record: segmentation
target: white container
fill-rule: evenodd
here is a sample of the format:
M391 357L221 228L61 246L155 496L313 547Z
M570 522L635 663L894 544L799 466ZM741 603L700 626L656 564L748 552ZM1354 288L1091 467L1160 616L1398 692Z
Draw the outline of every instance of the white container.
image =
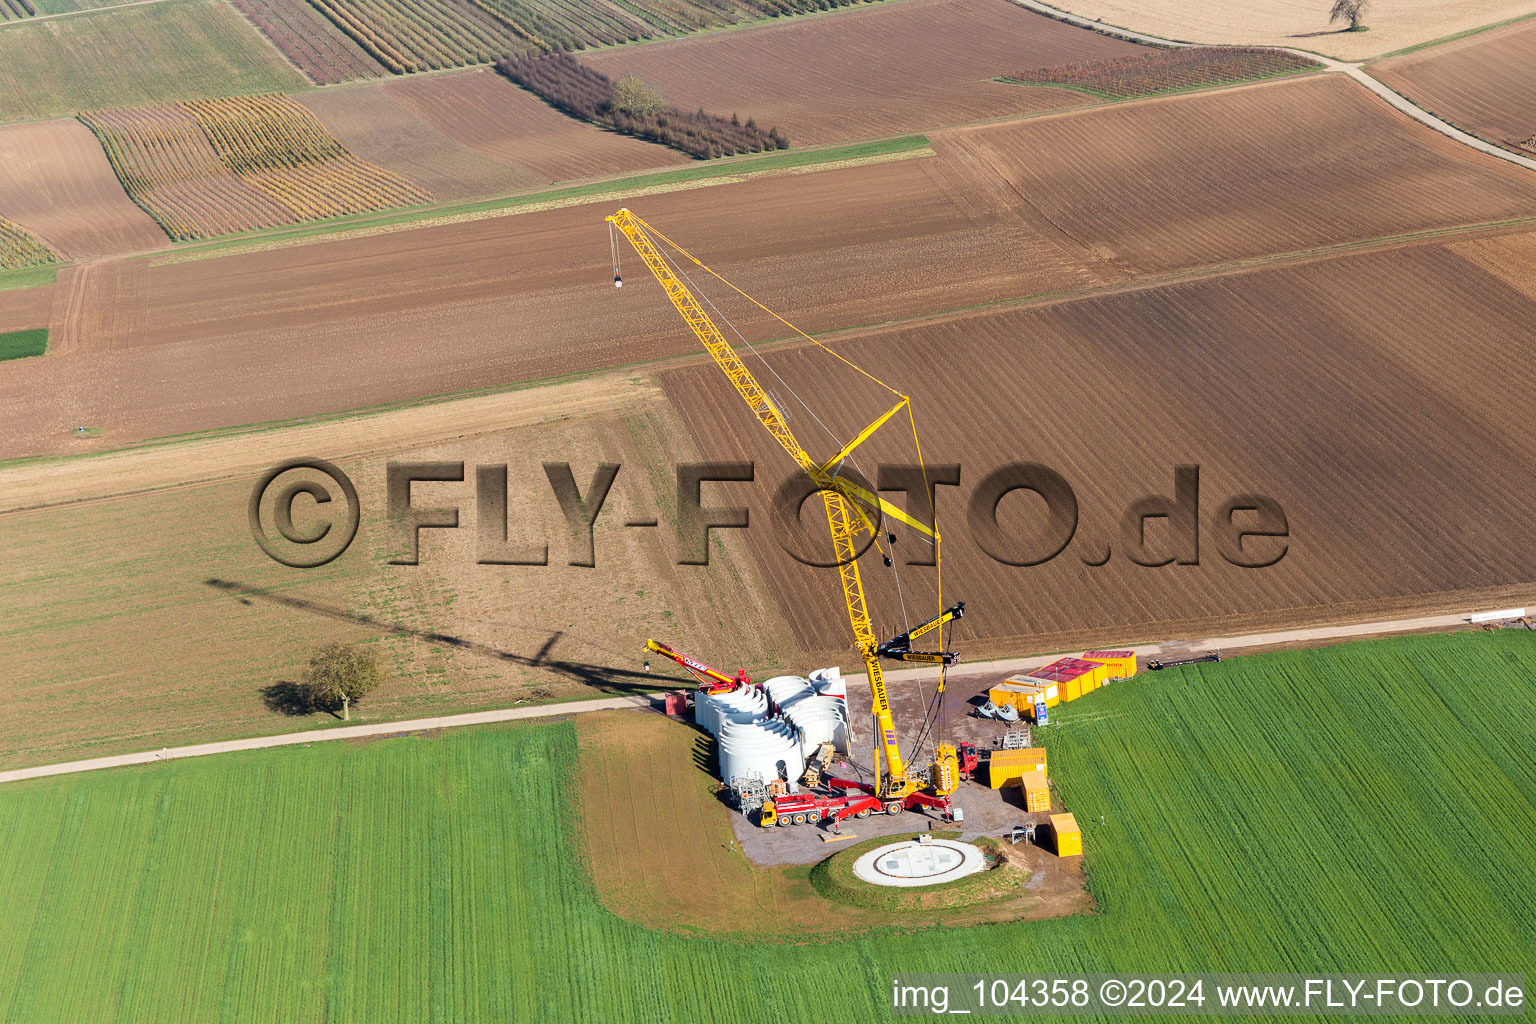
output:
M814 696L797 701L786 713L786 717L800 732L802 753L808 758L822 742L831 742L836 750L847 753L849 749L848 713L845 703L830 697Z
M804 772L805 764L798 730L782 718L748 722L727 721L722 724L718 737L720 777L727 780L757 772L768 782L782 778L796 784Z

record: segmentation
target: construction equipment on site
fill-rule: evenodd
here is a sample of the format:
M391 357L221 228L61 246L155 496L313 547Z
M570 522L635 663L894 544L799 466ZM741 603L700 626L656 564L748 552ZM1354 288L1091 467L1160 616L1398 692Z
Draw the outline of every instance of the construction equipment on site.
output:
M645 649L673 660L689 671L700 680L699 690L712 695L726 693L751 684L752 680L741 668L734 677L728 676L653 639L647 639Z
M1019 730L1011 730L999 737L994 737L994 748L1004 750L1017 750L1029 748L1032 744L1032 730L1026 726Z
M743 814L750 816L761 809L767 800L767 794L765 782L760 774L754 772L733 778L729 784L734 795L737 806Z
M896 404L862 430L828 459L816 459L798 441L779 402L763 388L656 243L656 239L746 297L751 298L627 209L622 209L605 220L626 238L664 290L670 302L761 423L808 476L823 498L849 619L872 692L875 739L874 784L847 783L865 790L886 809L937 805L948 815L950 797L959 782L956 748L936 741L934 761L915 769L908 766L902 755L880 664L880 644L874 634L857 559L866 546L881 544L880 517L888 516L932 539L935 565L940 562L940 533L841 473L852 453L892 417L905 410L916 440L916 428L909 397L884 384L866 371L859 371L898 398ZM910 633L937 628L961 614L952 608ZM750 301L811 343L832 351L755 300ZM941 708L947 662L939 658L940 679L932 707ZM834 822L846 810L847 806L834 810ZM617 261L617 240L612 238ZM833 355L853 367L843 356Z
M910 649L912 641L956 619L963 617L965 602L958 602L937 616L904 633L898 634L891 640L878 646L876 650L877 655L887 659L930 664L939 664L949 668L958 662L958 655L951 651L915 652Z
M810 789L814 789L820 786L825 772L832 760L835 752L834 744L829 741L823 741L818 746L815 752L806 762L806 768L800 780L802 786Z
M1036 824L1022 824L1013 826L1007 837L1011 844L1016 845L1022 840L1034 845L1036 839Z
M1020 717L1018 709L1012 705L1004 704L995 706L996 708L994 717L1000 721L1011 724L1019 721Z
M1222 662L1222 656L1219 650L1205 655L1167 661L1157 660L1148 660L1147 667L1152 671L1209 662Z

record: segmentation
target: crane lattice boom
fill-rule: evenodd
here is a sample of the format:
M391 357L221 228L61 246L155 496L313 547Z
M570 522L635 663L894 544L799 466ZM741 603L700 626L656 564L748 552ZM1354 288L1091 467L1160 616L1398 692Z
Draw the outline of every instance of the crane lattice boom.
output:
M871 684L878 750L884 756L885 768L879 794L884 799L901 799L917 791L927 780L908 773L902 756L878 656L879 643L873 631L857 561L862 539L876 536L878 526L872 516L889 515L939 541L936 531L841 475L836 471L848 454L910 401L905 397L824 463L815 459L799 443L780 409L756 379L649 236L656 230L625 208L606 219L623 234L664 289L670 301L759 420L820 489L824 502L850 623Z

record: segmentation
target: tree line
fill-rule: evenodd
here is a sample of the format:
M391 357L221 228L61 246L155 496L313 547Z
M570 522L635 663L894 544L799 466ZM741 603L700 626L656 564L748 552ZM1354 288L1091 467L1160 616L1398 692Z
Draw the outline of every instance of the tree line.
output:
M568 115L626 134L670 147L700 159L788 148L789 140L774 127L763 131L751 117L744 122L735 114L728 118L701 110L690 114L667 103L658 90L632 75L616 81L563 50L548 53L505 58L495 64L499 72Z

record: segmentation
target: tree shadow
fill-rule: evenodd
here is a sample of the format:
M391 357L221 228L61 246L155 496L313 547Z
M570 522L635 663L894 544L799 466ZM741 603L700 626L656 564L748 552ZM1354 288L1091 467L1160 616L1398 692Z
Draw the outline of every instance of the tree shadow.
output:
M1286 36L1289 38L1312 38L1359 31L1346 26L1338 29L1331 29L1302 33L1293 33Z
M404 636L434 645L454 648L493 659L546 670L603 693L622 694L650 693L676 683L692 683L690 676L646 671L552 657L553 647L565 637L564 631L552 630L534 655L525 655L444 633L426 631L338 608L311 600L274 592L235 581L211 578L203 581L205 586L229 595L247 606L257 600L351 624L379 630L391 635Z
M291 681L278 681L260 690L261 700L269 711L291 717L301 717L309 715L319 710L307 688L301 684Z

